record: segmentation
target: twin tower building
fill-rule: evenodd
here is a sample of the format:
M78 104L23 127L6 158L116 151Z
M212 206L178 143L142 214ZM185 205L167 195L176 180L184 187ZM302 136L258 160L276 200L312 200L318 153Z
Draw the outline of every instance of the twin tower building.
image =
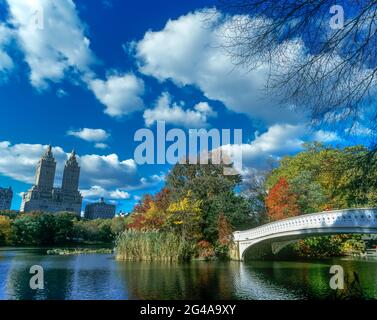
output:
M64 169L62 184L61 188L55 188L54 184L56 168L56 162L53 156L53 155L50 145L40 160L37 167L35 183L29 191L23 194L20 212L42 211L47 212L73 212L80 216L81 212L82 202L82 197L78 189L79 185L80 170L74 150L71 154L69 158L66 162Z

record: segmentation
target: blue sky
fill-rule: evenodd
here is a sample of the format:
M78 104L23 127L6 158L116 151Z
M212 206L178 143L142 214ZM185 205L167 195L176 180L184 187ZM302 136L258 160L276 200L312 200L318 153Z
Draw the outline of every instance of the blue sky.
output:
M19 194L29 188L33 182L36 164L46 145L51 143L58 162L57 187L60 182L64 160L73 147L78 154L82 170L80 186L85 202L97 200L101 196L118 204L117 210L129 211L144 192L155 192L162 187L170 165L138 165L133 160L136 143L133 139L136 130L147 127L154 130L156 121L164 119L168 128L218 128L243 129L243 150L245 171L262 167L268 157L277 158L300 151L303 142L316 140L337 144L343 143L337 133L326 130L307 128L307 116L279 107L273 97L265 97L263 91L266 69L263 65L253 72L234 68L226 53L220 47L224 16L216 7L217 1L180 1L62 0L57 2L50 0L0 0L0 187L12 186L15 192L12 208L19 209L21 199ZM360 127L360 135L368 134L367 129Z

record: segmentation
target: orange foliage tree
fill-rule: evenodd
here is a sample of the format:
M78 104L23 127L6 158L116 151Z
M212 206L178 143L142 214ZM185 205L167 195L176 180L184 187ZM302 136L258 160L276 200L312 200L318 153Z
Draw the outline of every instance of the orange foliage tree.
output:
M162 227L165 222L166 218L166 212L170 204L169 201L170 191L168 188L164 188L155 195L147 194L136 204L130 217L129 217L127 225L129 229L144 230L152 230L156 229L158 230Z
M152 202L154 201L153 196L149 194L145 194L143 197L135 207L134 206L133 212L138 213L145 213L150 209L151 203Z
M299 215L300 213L299 207L297 201L297 197L290 189L289 184L285 178L280 178L276 184L270 189L266 201L266 205L268 212L269 217L271 221L274 221L290 217Z
M219 244L224 245L229 245L232 239L232 230L233 232L231 225L228 221L224 213L220 213L218 217L218 240Z

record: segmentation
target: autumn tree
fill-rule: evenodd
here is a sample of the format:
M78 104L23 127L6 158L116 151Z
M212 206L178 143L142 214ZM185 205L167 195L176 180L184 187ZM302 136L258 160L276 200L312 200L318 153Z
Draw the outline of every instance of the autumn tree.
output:
M337 209L366 206L374 207L377 203L377 162L373 159L374 165L367 164L365 167L360 159L365 159L370 152L365 147L359 146L340 148L336 148L315 143L306 145L305 150L293 156L289 156L285 157L280 161L280 165L271 172L266 182L266 188L269 189L276 184L279 179L283 177L287 180L292 190L297 196L301 213L307 213L321 211L326 208ZM376 158L376 154L371 156Z
M193 198L200 201L200 206L203 216L201 224L201 228L205 239L215 244L218 238L217 227L218 216L222 211L232 226L236 228L245 228L253 226L253 219L251 215L251 206L249 201L244 197L236 193L235 190L242 182L242 178L240 174L232 175L224 175L225 164L214 164L210 160L208 164L176 164L168 175L166 185L172 192L171 198L177 201L186 196L187 192L191 192Z
M133 212L140 213L145 213L150 207L151 202L153 202L153 196L150 194L145 194L135 207L134 206Z
M266 206L268 210L268 214L271 221L275 221L299 215L300 213L296 195L292 192L288 183L285 178L280 178L276 184L269 190L268 196L266 200Z
M154 201L156 205L157 208L162 211L166 211L169 206L171 197L172 195L171 190L168 188L165 187L159 191L154 197Z
M152 201L149 208L143 215L144 219L143 226L146 229L152 230L153 229L159 229L163 226L166 221L166 219L167 215L166 210L162 210L158 205L158 202L154 201Z
M232 239L232 233L233 231L231 226L226 217L223 213L220 213L218 217L218 243L221 245L229 245Z
M167 211L168 216L167 217L166 226L170 231L177 232L181 235L182 240L187 241L196 241L200 240L203 236L201 228L202 218L201 201L193 198L192 192L188 191L184 197L177 201L170 204Z
M11 220L9 217L5 216L0 216L0 245L4 245L9 244L12 232Z
M145 217L145 213L134 212L128 217L127 218L127 228L130 229L141 230L145 229L145 222L146 218Z

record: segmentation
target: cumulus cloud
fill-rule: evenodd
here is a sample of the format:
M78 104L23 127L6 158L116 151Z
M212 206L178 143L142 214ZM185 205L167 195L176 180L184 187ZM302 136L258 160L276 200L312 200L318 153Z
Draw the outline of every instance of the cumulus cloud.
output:
M38 144L17 144L13 145L7 141L2 141L0 144L0 174L7 176L19 181L27 183L34 183L36 166L38 161L45 150L47 146L45 146ZM54 147L53 149L54 155L58 163L58 171L61 172L63 167L62 165L68 155L59 147Z
M76 130L69 130L66 134L82 139L86 141L95 142L102 142L108 139L110 135L109 133L102 129L98 129L82 128L84 129Z
M307 134L307 130L305 126L299 125L288 125L290 124L281 125L277 124L272 126L264 133L260 135L256 135L255 139L251 142L246 144L236 145L238 144L222 146L222 150L226 151L231 157L238 157L242 154L243 167L261 168L267 164L266 160L272 157L276 159L281 156L301 150L304 140L301 138Z
M197 11L173 20L169 20L163 29L159 31L148 31L142 40L135 45L135 55L139 64L139 70L143 73L154 77L161 81L169 79L179 86L194 85L201 89L207 98L223 102L226 107L233 111L249 115L252 119L263 122L268 125L279 123L289 123L293 124L302 121L304 115L280 107L272 95L267 98L263 90L268 76L268 67L262 64L257 69L250 72L242 67L235 68L228 54L222 47L224 30L231 30L221 22L223 17L221 13L214 11L210 13L202 11ZM300 50L290 50L290 54L297 53Z
M141 176L137 169L137 165L133 159L120 160L118 154L101 155L91 154L77 156L81 168L80 183L80 189L84 190L84 194L91 196L95 196L94 192L100 190L104 190L114 199L127 198L126 191L137 190L153 186L163 181L164 175L155 175L148 177ZM0 141L0 174L14 179L21 182L32 184L35 182L35 174L37 163L48 146L39 144L12 144L7 141ZM61 183L64 164L70 154L66 152L60 147L53 147L52 150L57 164L56 179L55 183L57 187Z
M95 148L100 149L106 149L110 147L106 144L104 143L95 143Z
M141 97L144 93L144 82L133 74L131 73L121 75L109 75L106 80L95 79L89 81L89 86L99 101L106 106L105 113L113 117L118 117L130 114L130 113L144 109L144 104Z
M98 185L106 188L110 188L116 186L122 186L124 187L138 184L138 175L135 161L132 159L124 160L120 160L117 154L113 154L100 156L95 154L85 155L79 157L79 161L82 169L82 178L83 188L86 185Z
M123 190L118 189L112 190L109 191L99 186L93 186L89 189L80 191L85 199L97 199L102 197L107 199L116 200L126 200L131 198L131 195L127 192Z
M329 142L340 141L341 139L336 132L320 130L319 130L315 132L313 139L317 141L324 142Z
M242 155L242 162L243 168L246 172L256 168L256 170L265 169L269 164L269 159L275 161L284 156L294 154L302 150L305 142L313 141L324 142L336 141L339 139L336 133L319 130L320 131L312 131L305 125L276 124L269 127L267 131L261 134L257 133L254 140L249 143L239 144L240 145L234 144L222 146L221 149L234 159L239 159Z
M144 116L145 124L149 126L158 121L164 121L167 123L188 128L192 128L207 127L207 119L216 115L216 114L207 102L201 102L195 105L193 109L183 109L184 105L173 102L171 97L168 92L164 92L159 98L156 103L156 108L144 110Z
M80 19L75 4L72 0L62 0L57 2L49 0L36 0L32 1L16 0L7 0L10 18L8 22L12 27L12 31L30 69L30 83L39 90L45 90L51 82L56 83L60 82L64 79L68 79L75 83L85 84L94 94L99 101L106 106L105 113L115 117L125 115L143 109L144 105L141 96L144 92L144 82L133 74L113 75L104 80L99 79L91 67L97 60L90 48L90 40L86 35L87 29ZM3 49L7 28L0 26L0 71L11 68L13 64L11 59ZM58 89L57 94L60 98L66 95L64 91Z
M58 82L64 78L66 73L78 73L83 74L90 73L90 65L95 59L90 49L90 41L84 34L85 29L77 14L76 7L72 0L62 0L57 2L48 0L37 0L33 1L15 0L8 0L9 11L10 15L10 22L13 26L17 40L25 55L25 60L29 66L30 70L30 80L33 86L40 89L46 88L49 81Z

